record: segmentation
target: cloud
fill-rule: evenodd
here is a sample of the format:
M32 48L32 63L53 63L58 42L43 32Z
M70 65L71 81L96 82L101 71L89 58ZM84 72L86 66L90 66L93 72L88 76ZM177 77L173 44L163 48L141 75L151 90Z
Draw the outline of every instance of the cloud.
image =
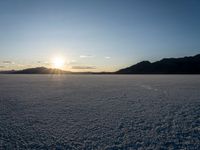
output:
M71 65L75 64L74 65L78 63L76 60L70 60L66 63L69 65L69 64Z
M46 61L37 61L38 64L45 65L50 65L50 62Z
M50 65L51 63L47 61L45 61L44 64L46 65Z
M5 66L0 66L0 68L5 68Z
M5 64L14 64L14 62L10 61L1 61Z
M95 56L92 55L80 55L80 58L91 58Z
M105 59L110 59L112 57L108 56L105 56Z
M96 69L96 67L92 66L72 66L72 69Z

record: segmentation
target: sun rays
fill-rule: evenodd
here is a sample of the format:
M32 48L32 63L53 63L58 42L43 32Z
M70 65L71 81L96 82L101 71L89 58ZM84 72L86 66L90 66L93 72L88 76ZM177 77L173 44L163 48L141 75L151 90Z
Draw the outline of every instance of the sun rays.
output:
M63 57L59 56L58 57L54 57L52 60L52 68L60 69L64 69L65 65L65 59Z

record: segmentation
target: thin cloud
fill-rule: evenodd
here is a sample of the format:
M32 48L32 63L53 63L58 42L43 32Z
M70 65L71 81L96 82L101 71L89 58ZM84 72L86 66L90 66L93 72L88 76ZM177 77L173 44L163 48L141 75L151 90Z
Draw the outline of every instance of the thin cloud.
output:
M46 61L43 63L46 65L50 65L50 62Z
M27 65L22 64L18 64L15 66L21 67L25 67Z
M14 62L10 61L1 61L5 64L14 64Z
M80 55L80 58L91 58L95 56L92 55Z
M74 63L74 65L78 63L77 62L76 60L70 60L70 62L69 60L67 64L69 65L69 64L73 65Z
M0 68L5 68L5 66L0 66Z
M92 66L72 66L72 69L96 69L96 67Z
M111 59L111 57L110 56L106 56L105 59Z

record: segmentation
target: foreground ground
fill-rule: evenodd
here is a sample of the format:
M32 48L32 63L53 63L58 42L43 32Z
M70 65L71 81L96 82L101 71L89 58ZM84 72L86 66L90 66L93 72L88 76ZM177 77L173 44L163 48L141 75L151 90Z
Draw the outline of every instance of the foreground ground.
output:
M92 149L105 149L109 150L120 149L200 149L200 76L158 75L97 75L0 75L0 149Z

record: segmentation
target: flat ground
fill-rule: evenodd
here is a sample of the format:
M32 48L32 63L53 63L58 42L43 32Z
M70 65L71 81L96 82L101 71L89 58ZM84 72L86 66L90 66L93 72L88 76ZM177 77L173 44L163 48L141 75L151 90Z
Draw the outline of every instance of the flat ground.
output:
M109 150L120 149L200 149L200 76L188 75L0 75L0 149L7 149L11 150L16 149L105 149Z

